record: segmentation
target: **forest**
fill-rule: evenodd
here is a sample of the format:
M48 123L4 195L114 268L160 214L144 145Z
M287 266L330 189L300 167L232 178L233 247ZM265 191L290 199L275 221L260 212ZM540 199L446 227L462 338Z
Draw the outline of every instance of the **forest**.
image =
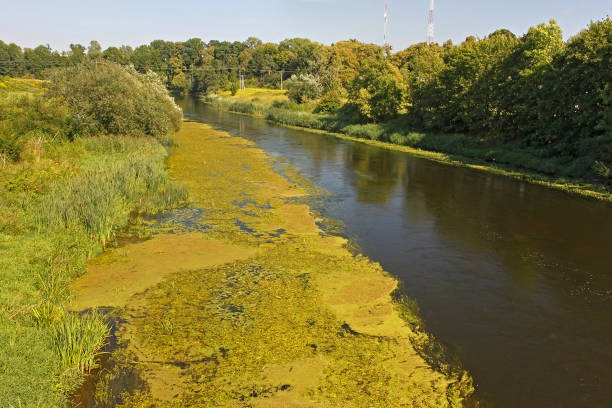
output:
M483 38L468 37L460 44L416 44L395 53L390 48L351 40L325 45L302 38L287 39L278 43L265 43L253 37L243 42L209 41L193 38L183 42L156 41L133 48L129 46L103 48L94 40L87 46L72 44L69 51L59 52L44 45L31 49L0 42L0 76L46 78L54 67L76 66L86 61L108 61L132 66L140 72L152 71L160 75L170 91L176 94L216 94L222 90L237 93L240 75L244 75L246 86L279 89L283 84L291 101L277 106L267 115L278 122L315 128L480 159L493 163L507 163L550 176L583 178L606 184L612 180L612 89L612 20L608 17L589 26L567 41L563 40L561 27L553 20L531 28L522 37L502 28Z

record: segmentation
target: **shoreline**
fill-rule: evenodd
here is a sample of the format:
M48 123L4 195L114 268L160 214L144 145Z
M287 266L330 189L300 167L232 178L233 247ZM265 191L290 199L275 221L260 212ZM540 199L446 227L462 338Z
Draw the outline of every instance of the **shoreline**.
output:
M262 115L254 113L247 113L224 108L223 106L199 96L198 100L222 111L266 120L278 126L320 134L326 134L341 139L366 144L385 149L407 153L413 156L443 164L477 170L503 176L557 190L573 195L594 200L612 203L612 191L600 191L606 187L579 180L570 180L548 176L539 173L515 169L510 165L495 166L486 161L462 156L404 146L392 143L359 138L341 133L300 126L289 125L269 119Z

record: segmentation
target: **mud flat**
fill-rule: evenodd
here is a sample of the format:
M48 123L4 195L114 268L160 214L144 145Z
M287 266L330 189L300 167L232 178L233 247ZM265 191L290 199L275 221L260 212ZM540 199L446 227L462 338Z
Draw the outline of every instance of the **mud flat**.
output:
M87 274L75 283L74 310L103 308L115 323L113 348L84 405L139 407L143 406L302 407L460 407L473 390L468 374L434 369L423 351L428 343L427 335L419 331L417 315L393 302L391 295L398 283L367 257L349 252L343 238L325 233L319 226L321 221L304 202L319 192L289 167L279 168L273 160L251 142L199 123L187 122L176 136L167 164L171 176L189 188L191 206L144 222L147 238L112 249L91 262Z

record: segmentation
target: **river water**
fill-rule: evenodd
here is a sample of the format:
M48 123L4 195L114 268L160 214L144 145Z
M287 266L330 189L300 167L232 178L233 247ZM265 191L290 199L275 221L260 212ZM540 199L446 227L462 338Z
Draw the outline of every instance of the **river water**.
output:
M366 255L378 262L401 281L405 293L418 301L426 326L473 375L477 388L477 397L482 407L612 407L612 205L572 196L562 192L475 170L444 165L409 155L306 131L283 128L260 119L224 112L192 99L179 100L186 117L252 140L269 154L283 159L316 185L332 193L332 205L325 205L324 215L345 222L347 235L355 241Z

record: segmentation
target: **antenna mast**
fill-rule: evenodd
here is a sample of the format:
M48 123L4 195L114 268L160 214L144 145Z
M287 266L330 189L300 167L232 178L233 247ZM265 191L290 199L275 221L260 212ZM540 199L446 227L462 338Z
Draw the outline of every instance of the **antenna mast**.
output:
M434 41L434 0L430 0L430 5L428 21L427 40L427 45L431 45Z
M384 14L384 41L383 46L386 46L387 44L387 33L388 15L388 5L389 4L385 3Z

